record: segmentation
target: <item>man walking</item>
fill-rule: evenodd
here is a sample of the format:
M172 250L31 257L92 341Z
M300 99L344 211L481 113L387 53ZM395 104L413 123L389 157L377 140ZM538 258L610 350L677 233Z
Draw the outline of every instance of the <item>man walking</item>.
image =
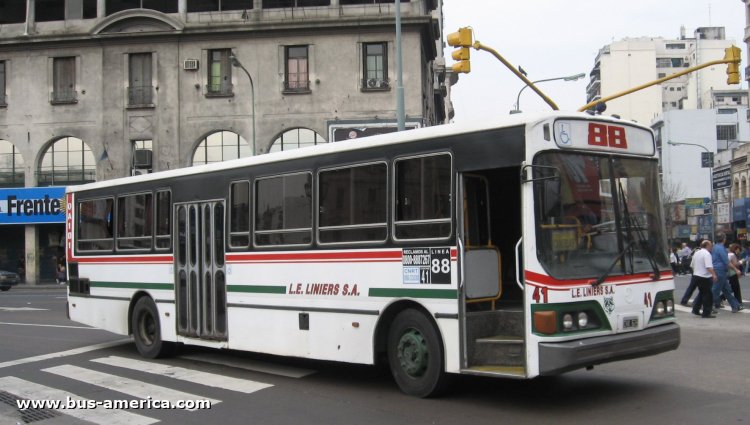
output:
M728 279L728 272L729 268L734 269L736 273L740 273L736 266L730 263L727 251L724 245L726 241L726 234L718 234L716 243L711 253L714 270L717 278L714 282L712 289L712 294L714 306L718 309L721 303L721 294L723 293L730 305L733 312L737 312L745 308L737 301L731 290Z
M692 314L699 315L703 318L715 318L716 316L712 314L713 303L712 288L712 283L718 279L712 263L712 241L706 240L700 244L700 248L693 254L691 266L693 270L691 285L694 281L699 291L693 303Z

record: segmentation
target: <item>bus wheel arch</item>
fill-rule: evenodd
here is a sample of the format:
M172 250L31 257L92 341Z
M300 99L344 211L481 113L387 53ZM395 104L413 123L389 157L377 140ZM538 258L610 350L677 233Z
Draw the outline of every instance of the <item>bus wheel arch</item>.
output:
M156 358L165 357L173 354L175 346L174 343L162 340L161 324L157 306L152 297L146 293L141 292L135 295L132 300L129 309L129 331L132 335L137 349L142 356L148 358Z
M378 358L386 357L395 381L403 392L420 397L428 397L440 394L446 385L447 378L445 370L445 350L442 336L434 318L424 307L413 301L402 301L389 306L383 313L376 329L375 342L375 353Z

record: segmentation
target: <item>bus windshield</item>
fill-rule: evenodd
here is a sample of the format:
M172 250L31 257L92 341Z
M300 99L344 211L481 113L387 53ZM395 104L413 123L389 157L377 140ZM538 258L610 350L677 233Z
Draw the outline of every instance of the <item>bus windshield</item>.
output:
M534 195L538 259L550 276L559 279L597 278L606 275L612 276L639 273L651 273L668 267L666 238L660 206L657 161L648 159L626 158L615 156L554 151L538 154L534 161L534 176L535 180Z

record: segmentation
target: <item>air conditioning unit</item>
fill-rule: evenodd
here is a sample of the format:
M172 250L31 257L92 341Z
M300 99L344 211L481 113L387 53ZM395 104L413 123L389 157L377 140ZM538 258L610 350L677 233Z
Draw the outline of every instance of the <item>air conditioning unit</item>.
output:
M131 175L134 176L149 174L149 170L141 169L134 169L132 170L131 171Z
M367 80L367 88L375 89L376 88L388 88L389 84L388 80L373 78L371 78Z
M183 63L183 69L186 70L198 70L199 64L199 63L198 59L185 59Z
M152 151L147 149L139 149L134 152L134 156L133 167L137 169L147 169L152 167Z

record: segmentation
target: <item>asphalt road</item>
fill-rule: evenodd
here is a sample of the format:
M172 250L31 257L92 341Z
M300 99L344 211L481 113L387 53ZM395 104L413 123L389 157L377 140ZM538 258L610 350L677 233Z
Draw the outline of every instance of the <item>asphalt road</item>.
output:
M95 423L160 423L185 425L210 423L235 424L541 424L709 424L750 422L750 371L747 357L750 352L750 314L722 311L717 319L700 319L679 306L678 314L683 340L680 349L657 356L599 366L590 371L575 371L559 377L530 380L506 380L461 376L453 381L450 393L438 399L421 400L401 394L385 369L373 367L291 359L234 352L188 349L171 359L145 361L139 357L132 343L120 336L82 326L66 320L64 291L15 289L0 294L0 424L30 423L44 425ZM71 411L41 410L23 414L12 405L14 394L26 391L26 399L53 397L64 393L95 400L137 399L149 394L155 399L213 399L211 410L127 409L124 416L104 409ZM677 277L677 298L687 285L687 277ZM750 296L750 279L742 281Z

